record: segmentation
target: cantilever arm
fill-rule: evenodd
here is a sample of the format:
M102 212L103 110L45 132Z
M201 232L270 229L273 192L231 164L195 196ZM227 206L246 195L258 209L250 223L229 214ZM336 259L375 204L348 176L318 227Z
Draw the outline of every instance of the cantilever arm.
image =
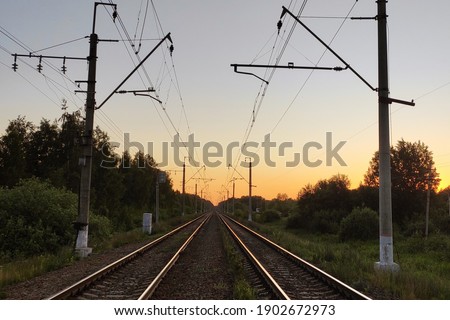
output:
M292 13L285 7L283 5L283 10L280 19L287 13L312 35L323 45L337 58L343 63L361 80L373 91L377 91L377 89L370 84L343 59L329 46L321 39L310 29L296 16Z
M169 32L150 52L131 72L112 92L99 106L95 108L97 110L101 108L111 97L113 94L117 92L120 88L137 70L150 56L150 55L154 53L157 49L165 40L169 40L172 44L172 40Z

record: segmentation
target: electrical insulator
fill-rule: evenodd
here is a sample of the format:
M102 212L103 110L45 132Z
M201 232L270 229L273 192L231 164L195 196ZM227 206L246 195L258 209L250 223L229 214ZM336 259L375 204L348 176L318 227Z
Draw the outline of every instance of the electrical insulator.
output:
M174 47L172 43L169 49L171 57L174 50Z
M42 57L40 57L39 63L37 67L38 72L41 73L42 69L43 68L41 62L42 64Z
M282 22L280 19L277 24L278 32L279 35L280 31L280 30L282 26Z
M61 69L61 70L63 73L64 75L66 73L67 69L65 65L66 58L64 56L63 61L63 65Z
M12 66L13 70L16 72L18 68L18 64L16 63L17 61L17 56L15 53L14 58L14 62Z
M113 22L115 22L115 18L116 19L118 15L117 10L117 8L115 7L112 15L113 19Z

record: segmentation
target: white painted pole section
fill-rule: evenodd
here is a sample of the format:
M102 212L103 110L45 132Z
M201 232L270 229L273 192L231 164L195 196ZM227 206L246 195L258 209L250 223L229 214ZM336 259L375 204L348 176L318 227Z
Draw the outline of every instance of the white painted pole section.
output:
M151 234L152 228L152 214L150 213L144 213L143 216L143 232L146 233Z
M76 250L77 254L80 258L84 258L88 256L92 253L92 248L88 247L87 248L88 236L88 226L85 226L85 228L79 230L77 235L76 244Z

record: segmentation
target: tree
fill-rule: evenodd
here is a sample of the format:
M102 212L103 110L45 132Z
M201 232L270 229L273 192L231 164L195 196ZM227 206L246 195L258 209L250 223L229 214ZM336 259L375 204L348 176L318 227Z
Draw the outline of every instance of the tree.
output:
M53 177L56 170L61 167L61 152L62 146L59 137L60 133L56 122L51 124L49 120L42 119L39 127L35 131L31 133L30 141L27 150L28 171L34 176L45 179Z
M6 134L0 138L0 183L4 186L12 187L18 183L20 179L26 178L31 176L30 172L27 169L27 153L33 133L35 129L34 125L30 122L26 121L25 117L20 116L16 119L11 121L10 122L6 130Z
M83 121L81 112L77 111L72 113L65 112L59 120L62 122L61 129L59 137L62 147L60 158L63 163L62 169L66 187L72 191L78 194L80 182L80 174L79 159L81 155L81 144L82 140L81 138L83 130Z
M117 224L121 216L121 201L125 191L125 187L123 181L123 177L119 171L120 160L111 145L109 135L97 126L94 131L93 156L93 162L91 186L91 202L97 213L101 214L107 217Z
M278 193L276 197L269 202L269 207L280 212L281 213L286 216L295 209L296 205L295 200L290 198L289 197L286 193Z
M141 152L137 152L133 158L126 152L124 152L121 165L120 166L120 171L124 178L125 190L123 198L123 203L130 206L134 206L136 208L149 210L149 209L155 200L156 176L157 174L156 163L150 155L145 155Z
M402 139L397 143L396 147L391 148L391 172L392 188L398 191L404 191L408 192L417 191L426 191L429 184L433 190L436 190L439 185L439 175L436 171L433 160L432 153L424 143L419 141L414 143L407 142ZM364 177L365 185L370 186L378 187L379 183L379 154L377 150L374 155L370 163L369 168Z
M425 194L428 187L434 192L437 190L440 180L434 164L432 153L424 143L420 141L412 143L402 140L398 141L396 146L391 148L391 170L392 192L393 220L402 224L415 212L419 212L423 210L425 201ZM370 187L378 187L379 183L379 155L377 150L370 163L368 170L364 177L364 185Z
M351 210L350 187L350 181L346 175L337 174L328 179L318 181L315 186L308 185L302 189L303 190L299 193L298 202L299 208L311 212L323 210L340 210L349 211Z
M351 183L346 175L337 174L326 180L321 180L313 186L309 184L302 189L299 193L298 200L298 213L289 218L287 226L291 228L300 228L315 232L337 233L341 220L349 213L352 208L351 193L349 189Z

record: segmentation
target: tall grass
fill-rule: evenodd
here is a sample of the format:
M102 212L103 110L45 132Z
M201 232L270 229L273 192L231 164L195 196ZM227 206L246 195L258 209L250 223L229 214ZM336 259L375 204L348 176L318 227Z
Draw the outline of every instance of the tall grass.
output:
M74 260L72 248L66 248L61 250L58 254L52 255L42 255L22 260L6 263L0 266L0 297L4 298L2 293L2 288L8 285L27 280L49 271L57 269L69 264Z
M323 235L306 233L294 230L285 230L283 222L277 222L264 225L259 224L253 225L270 238L303 259L315 265L344 282L374 299L450 299L450 236L438 235L433 235L426 239L420 236L406 238L399 236L394 239L395 261L400 264L401 271L395 274L374 271L374 263L379 260L379 241L340 241L337 235Z
M256 299L256 293L253 288L250 284L245 277L243 257L241 253L237 250L233 243L233 241L227 231L226 231L222 225L221 231L224 247L226 253L227 261L232 273L233 279L233 298L240 300L252 300Z

